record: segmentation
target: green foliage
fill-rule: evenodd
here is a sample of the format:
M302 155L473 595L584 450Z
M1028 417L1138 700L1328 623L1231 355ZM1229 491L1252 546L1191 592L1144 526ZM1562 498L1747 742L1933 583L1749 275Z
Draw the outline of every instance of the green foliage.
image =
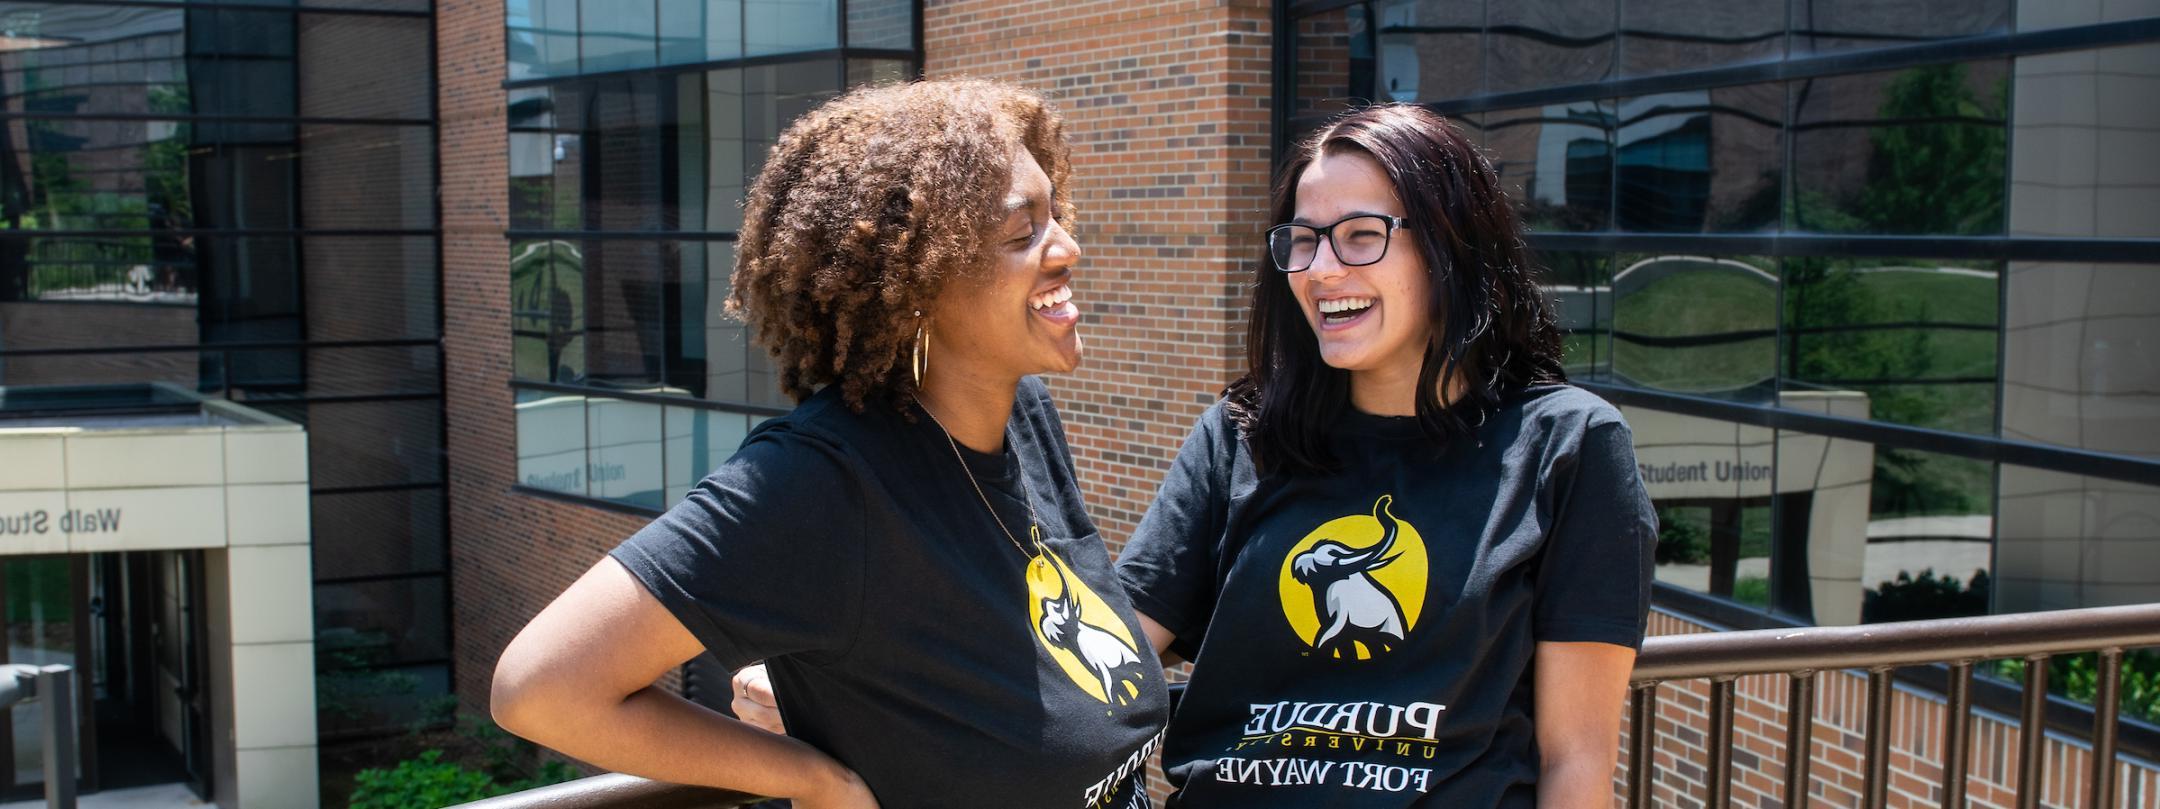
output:
M1991 580L1986 571L1975 571L1970 585L1964 585L1954 576L1938 576L1930 569L1924 569L1917 578L1902 570L1894 581L1885 581L1864 594L1862 621L1868 623L1934 619L1986 615L1989 609Z
M1767 578L1759 576L1747 576L1737 579L1731 596L1735 601L1760 607L1769 605L1769 582Z
M369 768L357 774L356 785L349 804L351 809L433 809L476 801L509 792L486 773L441 760L444 751L433 748L422 753L416 758L403 761L389 769Z
M2122 663L2119 708L2122 715L2150 722L2160 722L2160 650L2142 649L2126 651ZM2048 693L2091 704L2096 695L2099 672L2097 653L2054 656L2049 659ZM2026 664L2025 660L2003 660L1996 663L1996 676L2022 683Z
M1964 64L1927 65L1904 71L1887 84L1878 115L1885 120L1929 120L1886 126L1873 131L1868 183L1857 204L1861 217L1874 224L1879 233L1981 235L2002 232L2004 219L2003 171L2006 164L2006 139L2003 125L2007 84L1998 85L1994 99L1981 99L1969 88Z
M364 769L355 776L355 786L348 803L351 809L435 809L568 781L580 776L576 768L556 759L541 763L531 776L525 764L535 759L538 748L511 735L484 719L467 717L457 722L458 748L465 751L465 761L452 761L443 748L430 748L391 767Z
M1659 517L1659 541L1655 550L1655 563L1660 564L1706 564L1710 558L1710 544L1708 530L1699 523L1661 510Z

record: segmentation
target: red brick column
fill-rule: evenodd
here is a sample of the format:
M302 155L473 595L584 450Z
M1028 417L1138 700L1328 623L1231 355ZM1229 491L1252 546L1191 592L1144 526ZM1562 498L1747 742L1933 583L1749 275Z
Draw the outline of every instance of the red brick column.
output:
M451 552L455 686L467 710L484 712L495 660L513 635L552 598L645 520L588 507L565 505L510 493L516 466L511 367L507 220L508 188L504 6L501 0L440 0L437 7L444 324L451 523Z
M1271 162L1269 4L1258 0L1179 2L963 0L925 3L926 74L935 77L966 75L1015 81L1052 95L1066 116L1075 151L1073 196L1079 209L1078 238L1085 255L1074 287L1084 314L1085 359L1079 373L1050 380L1065 420L1091 511L1113 547L1121 546L1144 512L1186 432L1242 365L1243 274L1259 248Z

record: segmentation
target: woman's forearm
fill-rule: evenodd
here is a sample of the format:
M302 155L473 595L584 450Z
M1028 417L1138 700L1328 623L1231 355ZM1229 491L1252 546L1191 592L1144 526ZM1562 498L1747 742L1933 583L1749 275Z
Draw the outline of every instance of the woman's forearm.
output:
M1542 761L1538 793L1538 809L1611 809L1613 794L1612 776L1614 761L1610 759L1595 760L1591 756L1548 756Z
M861 787L854 772L801 741L763 731L694 704L661 689L648 687L609 705L595 702L531 704L504 713L499 719L510 732L597 767L668 782L716 787L769 797L819 800Z

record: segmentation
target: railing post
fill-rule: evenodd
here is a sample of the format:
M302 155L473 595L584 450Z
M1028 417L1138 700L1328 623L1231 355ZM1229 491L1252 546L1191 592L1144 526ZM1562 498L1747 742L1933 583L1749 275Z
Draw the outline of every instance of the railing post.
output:
M2044 772L2042 768L2045 736L2045 713L2049 655L2034 655L2026 658L2024 689L2021 706L2019 773L2015 799L2017 809L2037 809L2043 789Z
M1890 721L1894 674L1891 668L1876 668L1870 670L1868 677L1865 775L1862 808L1867 809L1883 809L1887 803L1888 774L1891 733Z
M1963 807L1966 801L1971 715L1971 691L1974 665L1970 660L1954 662L1950 667L1944 733L1943 783L1944 807Z
M2092 770L2090 780L2091 797L2088 804L2095 809L2113 809L2116 803L2115 784L2116 769L2115 758L2120 701L2119 695L2123 649L2109 648L2100 651L2098 673L2093 702L2094 717Z
M43 731L45 795L49 809L75 809L77 802L76 766L77 752L73 670L64 664L40 667L36 675L36 696L43 704Z
M1654 681L1635 685L1631 710L1629 774L1628 772L1629 809L1648 809L1651 805L1652 782L1651 771L1653 766L1658 683Z
M1711 683L1708 792L1707 809L1724 809L1730 805L1732 772L1732 748L1735 678L1728 676L1713 678Z
M1782 803L1783 807L1804 807L1808 806L1816 675L1815 671L1792 672L1787 709L1787 722L1785 774L1786 781Z

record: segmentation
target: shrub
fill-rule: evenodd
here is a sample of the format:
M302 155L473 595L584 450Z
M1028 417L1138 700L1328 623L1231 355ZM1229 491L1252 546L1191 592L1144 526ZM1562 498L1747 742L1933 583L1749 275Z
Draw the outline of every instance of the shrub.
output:
M1974 616L1988 614L1991 582L1986 571L1975 571L1970 585L1963 585L1953 576L1937 576L1929 567L1916 578L1902 570L1894 581L1885 581L1864 594L1862 623L1872 623Z
M1655 551L1655 563L1660 564L1706 564L1710 557L1710 544L1707 530L1700 524L1692 520L1678 519L1677 515L1660 514L1659 541Z

